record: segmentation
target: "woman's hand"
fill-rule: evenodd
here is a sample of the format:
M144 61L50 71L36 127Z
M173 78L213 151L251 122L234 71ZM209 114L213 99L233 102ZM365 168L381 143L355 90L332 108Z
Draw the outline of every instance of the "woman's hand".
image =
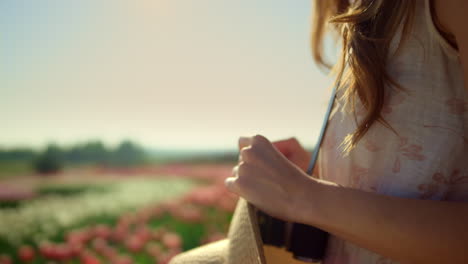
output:
M304 149L301 145L296 138L292 137L292 138L272 142L276 149L280 152L290 161L296 165L304 171L306 171L308 167L311 157L311 153ZM239 148L246 147L240 144Z
M310 192L311 183L313 181L301 168L290 161L281 153L275 147L269 140L259 134L253 137L239 138L239 145L241 146L239 161L238 165L233 168L233 173L232 177L227 178L225 182L228 189L233 192L243 197L260 209L273 216L283 220L291 221L295 221L299 211L304 203L306 192Z

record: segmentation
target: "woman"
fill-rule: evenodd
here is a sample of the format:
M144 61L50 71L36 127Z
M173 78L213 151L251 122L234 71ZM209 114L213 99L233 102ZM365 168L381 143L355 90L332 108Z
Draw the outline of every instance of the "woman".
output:
M468 138L468 87L463 80L468 80L468 20L464 16L468 6L468 1L456 0L363 0L350 3L346 0L318 0L316 4L313 44L315 59L323 65L322 38L329 24L342 41L342 56L336 67L340 84L326 134L320 149L318 164L312 179L304 172L310 155L293 139L272 143L263 136L243 137L239 139L240 151L239 163L233 170L233 176L225 180L227 187L267 213L281 219L315 226L331 234L324 264L375 263L468 263Z

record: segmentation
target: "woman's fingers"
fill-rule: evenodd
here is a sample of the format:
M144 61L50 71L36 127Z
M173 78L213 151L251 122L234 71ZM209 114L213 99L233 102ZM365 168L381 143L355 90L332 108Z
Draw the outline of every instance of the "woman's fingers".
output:
M236 181L236 177L229 177L225 179L225 185L228 190L234 193L239 194L240 194L240 190L238 186Z
M303 172L283 155L278 150L268 139L260 135L250 137L241 137L239 140L239 163L232 170L232 175L225 179L226 188L230 191L244 198L259 208L271 215L283 219L291 219L291 202L297 195L295 194L304 192L297 188L304 184L304 178L307 177ZM288 142L295 142L291 138Z
M240 162L238 165L234 166L232 170L231 177L229 177L225 179L225 184L227 188L227 189L240 195L241 187L240 189L239 182L239 168L241 168L242 177L245 178L245 168L246 164L244 162Z
M275 167L275 163L277 163L278 159L286 159L272 144L268 139L260 135L256 135L252 137L241 137L239 140L239 146L242 147L239 152L239 163L243 162L267 169L270 167Z
M295 137L291 137L293 138L290 138L273 142L272 141L273 146L275 146L278 151L288 158L301 146Z
M256 186L260 183L264 181L263 177L259 176L264 172L259 168L253 165L242 162L233 168L232 172L232 176L227 178L225 182L227 189L238 194L239 195L244 196L248 194L253 190L258 189ZM252 177L258 177L255 179Z
M244 161L244 156L243 158L242 150L252 145L253 139L253 137L245 137L243 136L239 138L238 142L239 152L239 156L238 161L240 162Z
M252 142L253 138L251 137L240 137L238 141L238 144L239 150L252 144Z

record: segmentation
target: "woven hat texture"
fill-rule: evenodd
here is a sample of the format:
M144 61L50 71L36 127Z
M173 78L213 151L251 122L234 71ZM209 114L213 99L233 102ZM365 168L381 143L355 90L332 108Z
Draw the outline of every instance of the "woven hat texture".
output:
M171 260L170 264L240 264L266 264L261 239L253 206L247 203L244 199L240 198L237 204L228 232L228 238L223 240L208 244L191 250L178 255Z

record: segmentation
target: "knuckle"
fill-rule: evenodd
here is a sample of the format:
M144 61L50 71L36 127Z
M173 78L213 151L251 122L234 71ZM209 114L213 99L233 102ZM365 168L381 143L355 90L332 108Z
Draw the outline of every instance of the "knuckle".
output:
M227 189L233 192L238 193L239 191L238 183L238 179L236 178L230 177L225 180L225 185Z
M266 143L267 141L267 139L263 136L258 134L254 136L252 140L252 145L261 145Z
M238 167L237 169L237 173L239 176L240 177L246 175L246 174L248 170L248 166L245 162L241 162L237 167Z
M233 167L232 170L231 175L234 176L238 174L238 167L240 166L237 165Z
M242 149L240 155L242 160L245 161L251 161L255 159L256 153L255 155L255 150L251 147L247 147Z

